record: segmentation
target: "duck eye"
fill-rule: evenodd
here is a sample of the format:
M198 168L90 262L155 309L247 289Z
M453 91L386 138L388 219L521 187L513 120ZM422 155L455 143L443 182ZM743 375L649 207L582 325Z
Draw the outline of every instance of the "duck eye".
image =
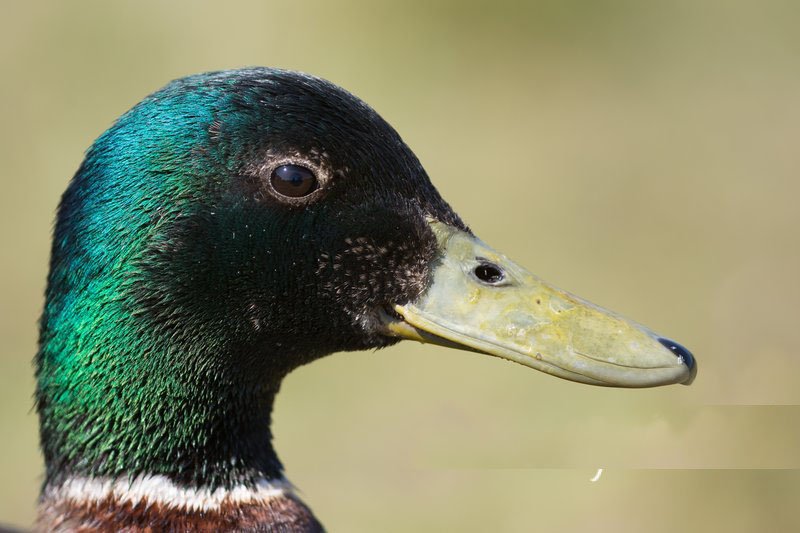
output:
M499 266L489 262L485 262L478 265L474 270L474 275L481 281L492 286L498 284L504 280L505 274Z
M317 187L317 180L313 172L309 169L299 165L287 164L276 167L271 173L270 182L274 190L278 193L286 197L297 198L305 196L314 191Z

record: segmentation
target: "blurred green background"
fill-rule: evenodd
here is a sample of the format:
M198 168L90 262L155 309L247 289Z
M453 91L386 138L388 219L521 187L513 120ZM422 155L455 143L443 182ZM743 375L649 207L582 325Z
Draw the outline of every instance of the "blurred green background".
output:
M442 193L481 237L549 281L646 324L690 347L700 360L695 384L647 390L614 390L577 385L492 358L409 343L376 353L338 354L298 370L286 380L275 410L277 447L291 479L330 531L796 531L800 525L800 359L797 346L800 293L800 7L793 1L678 0L673 2L554 0L528 3L420 2L4 2L0 34L2 127L0 131L2 268L0 294L0 523L31 524L42 468L32 407L32 366L55 207L84 150L119 114L171 79L199 71L254 65L280 66L321 75L359 95L394 125L419 157ZM598 482L589 482L599 467L607 469Z

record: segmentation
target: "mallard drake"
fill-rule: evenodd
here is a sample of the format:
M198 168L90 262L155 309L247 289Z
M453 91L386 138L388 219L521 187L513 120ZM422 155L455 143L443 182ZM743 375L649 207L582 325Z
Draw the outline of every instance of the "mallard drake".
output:
M496 356L569 380L596 385L642 387L691 382L697 368L691 353L676 343L543 282L477 238L434 188L420 163L393 128L363 102L337 86L313 76L278 69L254 68L196 75L173 81L132 108L94 142L63 196L58 210L36 368L36 400L46 472L36 522L41 530L119 529L317 531L323 528L289 485L271 443L270 412L282 379L294 368L334 352L382 348L406 338Z

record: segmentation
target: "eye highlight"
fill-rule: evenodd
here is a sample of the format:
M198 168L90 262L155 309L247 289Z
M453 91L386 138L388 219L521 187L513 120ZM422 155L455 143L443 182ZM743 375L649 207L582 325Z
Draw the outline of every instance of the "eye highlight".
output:
M306 196L317 189L318 183L317 179L313 171L303 166L292 164L286 164L276 167L272 172L270 178L270 183L272 187L278 194L292 198L298 198Z

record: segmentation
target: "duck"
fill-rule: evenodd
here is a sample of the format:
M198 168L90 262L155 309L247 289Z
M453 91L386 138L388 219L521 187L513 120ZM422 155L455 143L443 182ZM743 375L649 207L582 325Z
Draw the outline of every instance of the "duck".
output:
M325 530L288 480L272 444L271 413L282 379L293 369L335 352L385 348L405 339L490 355L581 384L632 388L691 383L698 367L689 349L649 329L548 284L479 239L437 191L420 162L393 127L364 102L335 84L308 74L274 68L256 67L191 75L171 82L124 113L92 144L61 198L57 213L36 359L36 403L45 468L35 527L41 531L137 530L216 530L306 532Z

